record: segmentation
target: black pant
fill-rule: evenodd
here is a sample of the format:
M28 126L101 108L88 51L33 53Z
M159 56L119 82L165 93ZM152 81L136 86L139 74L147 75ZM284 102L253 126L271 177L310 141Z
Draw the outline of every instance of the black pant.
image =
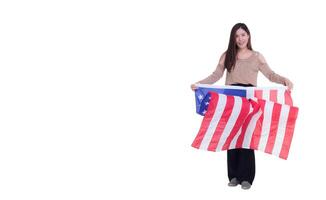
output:
M227 153L228 177L230 181L233 178L237 178L240 182L241 183L243 181L247 181L252 184L254 179L255 173L255 159L254 150L250 149L245 149L241 148L237 149L228 150ZM248 84L233 84L231 85L248 87L254 85Z

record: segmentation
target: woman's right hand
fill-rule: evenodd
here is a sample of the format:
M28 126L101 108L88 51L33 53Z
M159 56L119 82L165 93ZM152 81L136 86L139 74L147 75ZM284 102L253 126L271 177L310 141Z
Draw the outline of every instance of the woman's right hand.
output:
M191 84L191 88L194 92L198 87L195 85L197 84Z

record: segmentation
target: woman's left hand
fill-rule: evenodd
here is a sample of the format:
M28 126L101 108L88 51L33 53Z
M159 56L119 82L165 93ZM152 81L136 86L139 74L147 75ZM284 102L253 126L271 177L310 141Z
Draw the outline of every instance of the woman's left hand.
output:
M287 86L288 89L291 90L293 89L293 84L289 79L285 78L284 85Z

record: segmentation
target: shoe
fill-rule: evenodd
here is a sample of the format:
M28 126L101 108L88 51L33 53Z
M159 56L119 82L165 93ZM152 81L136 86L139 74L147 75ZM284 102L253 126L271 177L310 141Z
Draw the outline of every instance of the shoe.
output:
M237 178L232 178L230 182L229 181L228 186L233 187L237 186L239 184L239 180L238 182Z
M241 184L241 188L245 190L250 189L251 188L251 184L247 181L242 181Z

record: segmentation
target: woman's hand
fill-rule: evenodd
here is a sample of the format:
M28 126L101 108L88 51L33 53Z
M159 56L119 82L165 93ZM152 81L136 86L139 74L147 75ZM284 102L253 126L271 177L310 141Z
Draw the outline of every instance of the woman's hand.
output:
M284 85L287 86L288 89L291 90L293 89L293 84L289 79L285 78Z
M198 88L195 84L191 84L191 89L194 91Z

